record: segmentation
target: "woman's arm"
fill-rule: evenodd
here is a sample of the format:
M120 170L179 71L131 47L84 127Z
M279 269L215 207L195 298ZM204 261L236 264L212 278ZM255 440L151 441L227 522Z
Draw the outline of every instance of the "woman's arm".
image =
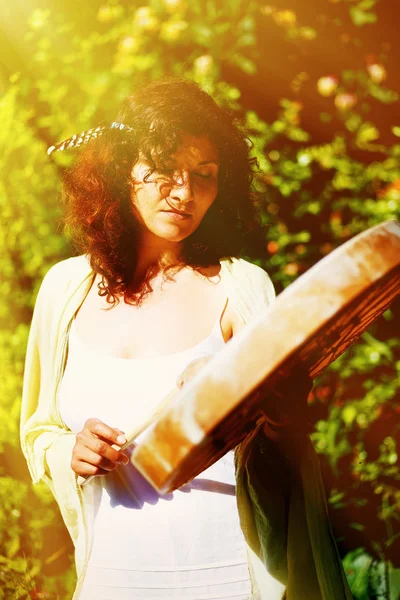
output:
M62 435L71 433L59 423L55 417L55 397L54 380L55 362L57 358L56 342L52 343L52 333L57 334L53 328L54 300L54 268L48 272L43 281L36 300L29 335L25 361L20 423L20 437L22 450L27 461L28 467L34 483L38 482L45 476L50 476L49 467L46 458L46 453L49 447Z

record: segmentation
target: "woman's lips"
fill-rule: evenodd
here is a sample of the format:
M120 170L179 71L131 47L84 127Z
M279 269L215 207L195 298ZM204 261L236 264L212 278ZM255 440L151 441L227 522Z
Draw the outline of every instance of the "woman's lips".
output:
M178 211L174 211L170 210L172 211L162 211L169 215L170 217L171 218L175 220L184 220L188 219L192 216L191 214L176 212Z

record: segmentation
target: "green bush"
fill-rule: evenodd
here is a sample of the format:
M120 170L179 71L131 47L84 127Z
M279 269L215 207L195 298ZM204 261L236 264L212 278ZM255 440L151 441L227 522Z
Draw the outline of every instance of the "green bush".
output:
M2 83L4 93L0 101L0 199L3 217L0 223L0 323L2 398L0 408L0 491L1 501L0 598L63 598L72 593L75 577L71 563L72 549L53 501L44 486L32 487L19 447L18 424L24 355L32 308L40 281L50 265L71 254L70 242L61 234L59 201L60 174L73 160L74 152L47 157L46 147L79 131L114 119L116 108L132 85L170 74L189 76L236 112L239 121L247 130L260 166L255 185L262 194L266 255L257 261L271 273L278 292L345 240L375 224L400 215L400 124L392 119L391 105L398 101L398 92L388 85L389 50L371 56L369 49L372 38L386 42L374 0L328 3L315 20L305 6L292 11L290 2L278 1L276 6L253 1L149 0L145 2L92 2L86 15L70 17L63 7L34 10L27 21L23 44L26 63L14 65ZM317 423L311 437L322 462L333 526L355 598L367 598L371 592L359 573L373 560L390 565L395 574L391 599L398 598L399 514L400 504L398 456L399 440L399 338L395 334L397 303L318 379L309 400L310 417ZM311 60L323 46L328 21L344 44L353 44L354 56L339 58L333 75ZM383 124L376 115L387 115Z

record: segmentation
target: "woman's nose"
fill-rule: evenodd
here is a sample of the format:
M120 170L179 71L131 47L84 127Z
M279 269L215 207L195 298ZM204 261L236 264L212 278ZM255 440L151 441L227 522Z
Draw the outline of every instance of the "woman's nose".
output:
M170 195L172 198L176 198L180 200L189 200L193 198L193 188L191 179L190 174L186 171L181 171L175 174L173 186L171 190Z

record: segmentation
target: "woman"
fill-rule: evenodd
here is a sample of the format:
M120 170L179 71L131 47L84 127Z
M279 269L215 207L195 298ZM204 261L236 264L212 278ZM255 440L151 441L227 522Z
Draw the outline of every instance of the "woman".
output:
M27 353L21 424L22 445L34 481L44 480L52 490L75 545L78 582L73 599L211 599L280 598L286 589L288 599L350 597L330 529L318 470L311 480L311 509L303 490L307 474L288 464L277 442L279 435L266 426L258 429L235 451L227 454L190 483L172 494L160 496L145 482L129 461L129 450L122 452L125 428L144 423L190 363L218 352L244 325L273 299L273 287L265 271L239 257L257 221L251 186L253 160L249 159L249 146L229 115L191 81L172 80L146 85L127 98L112 128L99 128L82 137L76 136L49 150L59 150L88 141L75 167L66 175L64 185L68 225L83 255L58 263L47 274L38 295ZM301 452L316 470L315 458L305 436ZM313 510L317 525L326 528L315 534L307 519ZM97 475L82 488L77 477Z

